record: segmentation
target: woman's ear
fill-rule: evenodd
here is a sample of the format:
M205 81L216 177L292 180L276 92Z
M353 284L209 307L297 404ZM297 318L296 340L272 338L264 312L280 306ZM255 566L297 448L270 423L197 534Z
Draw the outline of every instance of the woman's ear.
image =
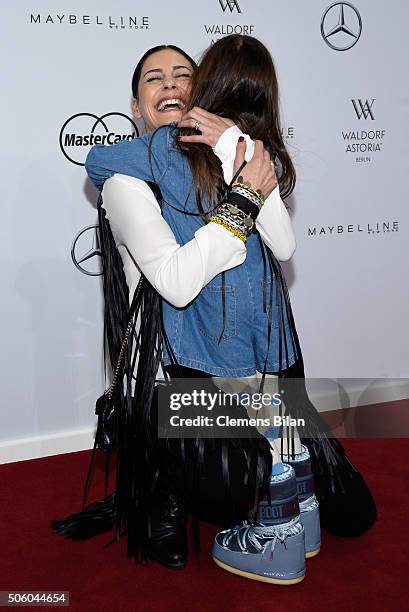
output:
M131 104L133 116L138 119L140 119L142 116L139 109L138 101L134 98L133 98Z

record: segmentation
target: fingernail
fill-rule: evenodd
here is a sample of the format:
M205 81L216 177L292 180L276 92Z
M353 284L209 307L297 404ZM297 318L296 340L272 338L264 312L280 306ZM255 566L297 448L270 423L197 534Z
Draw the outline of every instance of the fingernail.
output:
M181 139L181 136L177 136L176 139L178 141L182 140Z
M238 140L239 142L243 142L244 141L244 137L242 136L240 136Z

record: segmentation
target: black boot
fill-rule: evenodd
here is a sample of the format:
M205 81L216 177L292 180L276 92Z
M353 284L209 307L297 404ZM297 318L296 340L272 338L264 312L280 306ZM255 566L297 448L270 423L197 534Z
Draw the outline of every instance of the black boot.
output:
M186 565L187 554L186 513L184 500L176 495L168 492L162 489L158 489L152 497L151 510L148 521L146 553L147 557L155 561L168 568L182 568Z

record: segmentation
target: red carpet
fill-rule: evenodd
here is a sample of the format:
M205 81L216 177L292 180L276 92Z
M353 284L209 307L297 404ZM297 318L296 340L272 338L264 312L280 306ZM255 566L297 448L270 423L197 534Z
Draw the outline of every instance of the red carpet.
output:
M85 542L73 542L53 533L49 527L49 520L80 510L83 480L88 466L89 451L9 464L0 466L2 496L1 509L1 557L0 590L62 590L70 592L70 610L99 611L139 611L147 612L214 611L321 610L364 611L385 610L396 611L407 610L408 536L409 497L407 490L409 479L409 439L404 439L342 440L352 460L362 470L377 502L379 517L374 527L360 539L348 540L328 535L324 532L321 554L307 562L307 576L299 585L287 587L269 585L237 577L218 568L210 558L211 541L217 528L205 525L201 531L202 552L200 568L196 563L192 554L187 569L179 571L166 570L155 564L149 568L137 566L125 556L126 539L103 550L102 545L112 537L106 534ZM94 471L93 487L88 502L103 495L102 465Z

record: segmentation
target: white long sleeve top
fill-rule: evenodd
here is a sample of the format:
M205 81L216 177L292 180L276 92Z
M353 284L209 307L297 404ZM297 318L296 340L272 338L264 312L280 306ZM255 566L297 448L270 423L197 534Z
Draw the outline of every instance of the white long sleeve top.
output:
M209 223L196 231L193 239L183 245L179 245L170 227L161 214L160 207L152 191L143 180L116 173L105 182L102 194L103 203L117 247L122 258L131 301L142 272L163 298L176 307L184 307L196 297L204 286L220 273L241 264L246 258L246 245L225 228L214 223ZM290 217L283 202L277 185L265 202L256 220L256 227L262 239L278 260L285 261L291 257L297 247ZM213 150L221 161L226 183L231 181L238 137L243 134L237 126L232 126L224 132ZM250 161L254 152L254 144L248 135L243 135L247 143L245 160Z

